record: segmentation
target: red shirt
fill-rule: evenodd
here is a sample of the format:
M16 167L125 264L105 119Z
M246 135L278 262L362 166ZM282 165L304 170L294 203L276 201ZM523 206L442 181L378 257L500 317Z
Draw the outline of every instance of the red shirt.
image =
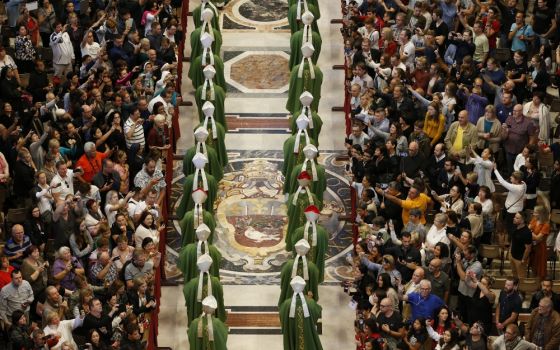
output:
M84 172L82 176L86 182L91 182L95 174L96 174L102 170L102 165L103 159L107 158L107 153L96 152L95 158L91 159L85 154L82 155L76 163L76 167L81 167Z
M7 272L2 270L0 270L0 289L4 287L6 285L10 283L11 283L11 273L14 269L14 267L10 265L9 267L8 265L8 270Z
M482 20L484 31L488 39L489 43L489 48L491 49L495 49L496 47L497 36L498 36L500 29L500 22L496 20L493 20L490 24L494 32L494 34L492 35L488 35L486 28L487 24L487 17L484 17Z

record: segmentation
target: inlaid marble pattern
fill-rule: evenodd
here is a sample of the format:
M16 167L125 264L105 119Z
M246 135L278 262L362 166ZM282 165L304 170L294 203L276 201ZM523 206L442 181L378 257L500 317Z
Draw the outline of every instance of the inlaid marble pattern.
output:
M222 30L227 31L245 31L268 32L274 31L281 32L287 31L286 26L288 22L287 18L288 6L288 0L232 0L223 8L222 23Z
M261 93L278 94L287 92L289 84L289 79L290 73L288 65L289 61L289 56L286 52L280 51L246 51L224 62L224 72L227 84L232 86L238 91L245 93Z
M280 171L282 164L282 152L272 151L241 151L229 153L230 162L225 171L224 179L219 184L218 198L216 202L216 217L217 225L214 244L220 251L223 257L221 271L222 282L226 284L274 284L279 282L279 275L282 265L292 255L284 250L284 237L286 226L286 210L285 197L282 190L283 177ZM347 275L336 269L340 265L345 265L344 256L351 248L351 232L345 222L340 222L338 218L348 214L350 202L341 198L348 198L348 181L342 176L344 167L335 163L336 153L322 151L320 161L327 170L328 189L324 198L324 209L320 218L320 224L325 226L330 235L327 263L326 282L335 283ZM180 273L174 266L180 247L181 240L177 221L174 221L169 229L168 236L167 263L168 277L181 279ZM184 178L181 173L174 181L172 198L174 208L182 193L182 183Z

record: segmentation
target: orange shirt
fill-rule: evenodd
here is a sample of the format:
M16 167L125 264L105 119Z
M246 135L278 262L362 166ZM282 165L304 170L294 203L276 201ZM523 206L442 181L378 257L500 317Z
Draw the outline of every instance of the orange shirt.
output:
M107 153L96 152L95 158L91 159L85 154L82 155L76 163L76 167L81 167L84 172L82 176L85 181L91 182L95 174L96 174L102 170L102 165L103 159L107 158Z
M432 201L430 197L423 193L420 193L418 197L414 199L408 197L404 200L401 201L401 207L403 208L402 212L402 216L403 224L406 225L409 220L409 211L412 209L417 209L421 210L422 214L420 220L422 224L426 224L425 213L426 215L427 208L429 204Z

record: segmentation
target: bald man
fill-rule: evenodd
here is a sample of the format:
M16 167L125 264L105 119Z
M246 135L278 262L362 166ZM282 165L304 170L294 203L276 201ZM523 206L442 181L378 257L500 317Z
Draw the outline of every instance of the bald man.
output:
M424 279L425 273L422 267L418 267L413 271L412 277L410 281L404 285L404 295L408 295L414 292L420 292L420 282ZM412 311L411 305L409 303L405 303L402 310L403 312L403 317L406 321L411 319Z
M396 347L405 334L405 331L403 325L403 320L399 312L394 310L393 302L391 298L385 298L380 301L380 312L377 318L377 322L382 331L382 336L387 342L387 344L391 349Z
M427 271L428 270L426 278L431 282L432 286L432 294L436 295L442 299L447 304L449 299L450 279L449 275L446 272L442 271L442 262L439 258L435 258L430 261Z

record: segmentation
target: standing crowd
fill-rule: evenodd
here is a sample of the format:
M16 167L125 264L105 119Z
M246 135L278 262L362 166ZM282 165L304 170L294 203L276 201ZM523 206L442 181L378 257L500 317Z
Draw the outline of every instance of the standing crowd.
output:
M353 279L345 284L353 299L357 349L533 349L558 349L560 342L560 296L553 291L557 286L546 263L560 253L560 241L554 237L558 229L551 220L551 212L560 208L560 144L553 142L558 136L552 114L558 101L556 84L560 75L560 4L552 1L491 0L487 2L476 0L342 0L347 107L351 130L345 141L350 159L348 171L357 194L357 242L354 257L347 260L353 267ZM498 288L493 285L503 272L499 265L502 256L509 261L507 276ZM523 286L531 283L538 286L536 294L525 293Z
M180 101L180 92L176 86L177 64L176 46L183 40L179 19L181 2L176 0L64 1L40 0L37 8L20 0L11 0L2 4L8 17L2 27L0 54L0 212L5 243L0 251L0 349L145 349L151 311L158 307L154 294L155 274L161 263L159 236L165 226L163 220L166 185L164 174L166 156L174 138L170 133L171 120Z

